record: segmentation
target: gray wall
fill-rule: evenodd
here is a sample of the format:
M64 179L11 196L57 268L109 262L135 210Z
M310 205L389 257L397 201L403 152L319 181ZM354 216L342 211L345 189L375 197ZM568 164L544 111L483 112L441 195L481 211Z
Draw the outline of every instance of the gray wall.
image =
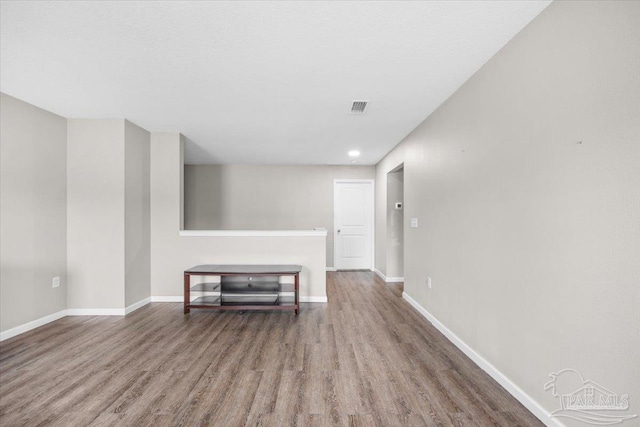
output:
M631 413L640 414L640 309L640 2L554 2L377 165L377 236L386 234L386 173L404 161L405 179L405 291L453 332L549 411L559 407L559 401L542 388L550 373L565 368L577 369L586 377L618 393L627 393L631 400ZM377 239L377 266L384 262L384 240ZM419 228L407 227L411 216L419 219ZM426 288L425 277L432 276L433 289Z
M150 297L150 134L145 130L123 119L69 119L67 144L68 238L67 266L69 286L68 309L121 309Z
M385 274L387 278L403 278L404 270L404 209L399 210L395 208L395 203L404 203L404 169L387 173L387 214L386 247L387 253L386 272Z
M124 292L125 262L124 252L125 242L125 170L124 119L68 119L67 157L67 187L68 197L67 238L68 284L69 288L68 309L97 308L104 309L123 308L125 299Z
M150 154L150 133L130 122L125 120L124 136L125 140L125 306L129 306L150 296Z
M0 332L66 309L67 294L66 269L66 119L4 94L0 94L0 290ZM60 288L52 288L53 276L61 276Z
M327 242L327 265L333 267L333 180L338 178L371 179L375 178L375 168L371 166L283 166L261 165L186 165L185 170L185 229L242 230L281 230L310 229L321 227L328 229Z
M326 301L326 238L322 236L206 236L191 237L179 235L181 211L180 207L183 191L181 184L184 144L183 137L176 133L151 133L151 271L152 295L180 300L183 289L182 272L193 265L217 263L222 264L280 264L285 263L298 264L304 266L300 275L300 297L302 301L315 302Z

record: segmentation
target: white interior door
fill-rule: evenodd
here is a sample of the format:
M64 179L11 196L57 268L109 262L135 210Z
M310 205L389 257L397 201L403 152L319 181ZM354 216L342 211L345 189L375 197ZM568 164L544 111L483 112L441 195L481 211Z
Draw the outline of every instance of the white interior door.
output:
M336 269L373 269L373 214L374 209L373 198L373 180L334 180L334 265Z

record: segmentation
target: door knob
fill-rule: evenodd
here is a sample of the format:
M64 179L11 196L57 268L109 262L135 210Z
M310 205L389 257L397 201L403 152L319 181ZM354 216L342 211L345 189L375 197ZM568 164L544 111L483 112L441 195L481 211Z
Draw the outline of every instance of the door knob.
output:
M341 229L337 229L337 233L340 233L341 231Z

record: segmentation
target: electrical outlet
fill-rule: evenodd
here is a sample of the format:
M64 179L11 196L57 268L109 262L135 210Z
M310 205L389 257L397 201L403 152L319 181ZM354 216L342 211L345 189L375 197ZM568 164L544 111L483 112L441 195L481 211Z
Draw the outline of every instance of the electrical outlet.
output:
M52 279L52 288L56 288L60 286L60 278L61 277L57 276Z
M432 289L432 281L431 277L427 277L426 279L426 283L429 289Z
M418 218L411 218L410 223L411 227L414 228L418 228Z

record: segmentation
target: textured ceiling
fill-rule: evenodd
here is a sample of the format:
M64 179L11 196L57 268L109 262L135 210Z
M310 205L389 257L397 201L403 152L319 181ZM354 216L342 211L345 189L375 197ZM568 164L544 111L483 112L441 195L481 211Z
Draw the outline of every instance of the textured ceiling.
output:
M179 131L187 137L186 159L188 163L350 164L346 151L358 148L362 153L358 164L374 164L433 111L547 5L549 1L359 2L163 2L68 1L64 2L1 2L0 85L1 91L66 117L101 118L126 118L151 131ZM352 100L369 100L366 115L348 115Z

